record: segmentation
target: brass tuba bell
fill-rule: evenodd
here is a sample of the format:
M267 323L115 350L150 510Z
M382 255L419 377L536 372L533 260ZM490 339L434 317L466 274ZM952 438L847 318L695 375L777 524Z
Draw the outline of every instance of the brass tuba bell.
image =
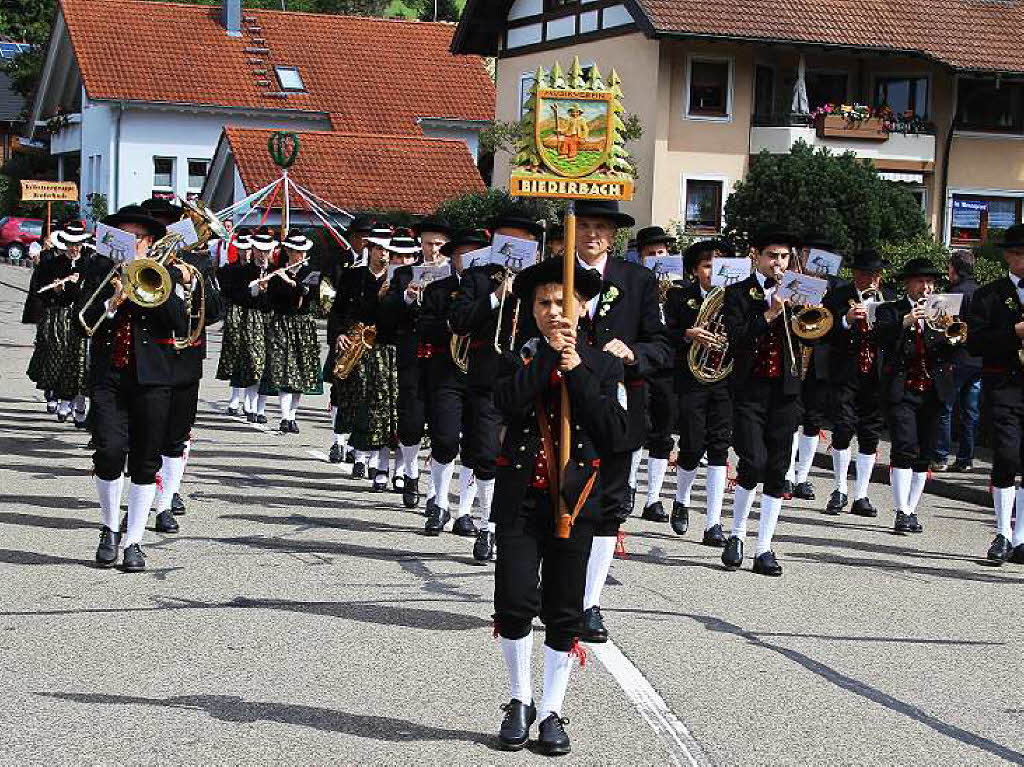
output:
M724 303L725 288L719 286L712 289L706 296L693 326L703 329L721 339L719 344L712 346L698 342L692 343L687 356L688 367L695 379L705 384L711 384L722 380L731 374L733 367L733 360L727 360L728 344L724 323L721 316Z

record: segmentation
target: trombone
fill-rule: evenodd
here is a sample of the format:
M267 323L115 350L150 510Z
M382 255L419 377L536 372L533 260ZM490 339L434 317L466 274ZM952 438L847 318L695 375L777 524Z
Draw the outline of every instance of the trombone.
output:
M493 345L494 349L499 355L505 353L501 346L502 337L502 322L506 297L510 291L510 287L506 286L499 303ZM508 336L508 344L510 351L513 346L517 330L519 313L521 303L517 299L513 312L510 330ZM497 278L497 286L505 282L512 273L506 266L492 276L492 280Z

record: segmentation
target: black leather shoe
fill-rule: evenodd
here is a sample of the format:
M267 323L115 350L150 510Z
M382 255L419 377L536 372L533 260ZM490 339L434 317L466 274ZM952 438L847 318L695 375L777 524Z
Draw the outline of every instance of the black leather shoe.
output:
M355 457L355 450L349 447L345 449L343 457L343 462L349 464L354 463Z
M160 512L156 515L155 526L156 533L175 533L179 532L179 525L175 519L172 512L168 509Z
M291 420L288 422L289 432L293 434L299 434L300 430L296 420Z
M1009 540L1004 536L1000 534L996 536L987 553L987 560L995 564L1000 565L1009 560L1013 553L1014 549Z
M543 755L564 755L570 753L571 747L569 738L562 725L570 723L568 718L563 718L553 712L540 723L536 749Z
M269 422L265 414L256 414L255 418L255 422L261 424L265 424Z
M580 640L589 643L605 643L608 639L608 632L603 622L601 611L599 606L595 606L584 610Z
M782 574L782 569L772 551L768 551L755 557L753 564L753 572L771 577L780 577Z
M720 524L716 524L707 529L703 532L702 545L722 548L726 545L727 539Z
M417 507L420 500L420 495L418 488L419 478L413 478L405 477L403 481L402 496L402 500L403 504L406 508L413 509Z
M373 480L372 491L382 493L388 491L388 477L386 472L378 471Z
M84 411L77 411L74 418L74 425L76 429L86 429L88 426ZM77 417L79 412L83 413L81 420Z
M909 531L913 533L923 533L923 527L920 523L916 514L917 513L911 513L908 517L908 521Z
M790 480L785 480L783 484L782 497L785 500L791 500L793 497L793 484Z
M285 434L290 433L290 428L289 421L285 420L281 420L279 427L280 433Z
M911 532L908 516L901 511L897 511L896 514L894 524L894 534L902 535Z
M425 506L423 514L428 517L436 512L438 508L436 501L434 496L429 496L426 500Z
M688 530L689 520L689 511L687 506L678 501L674 501L670 521L671 527L676 534L681 536L686 534Z
M478 531L475 543L473 549L473 556L476 561L485 562L492 560L494 555L495 539L495 535L485 528Z
M454 521L452 529L452 533L460 536L471 537L476 535L477 531L470 514L465 514Z
M241 412L240 408L236 407L229 406L226 411L229 416L238 416Z
M119 550L120 534L110 530L107 526L102 526L100 532L100 538L95 557L97 565L104 568L108 568L116 564Z
M642 513L642 519L649 521L661 523L669 521L669 516L664 510L661 501L657 501L654 503L645 507Z
M515 751L521 750L528 741L530 728L536 719L536 708L532 702L528 705L514 698L509 703L501 705L501 709L505 712L499 732L499 743L502 750Z
M1024 544L1018 544L1014 549L1009 561L1016 564L1024 564Z
M862 498L854 501L851 508L851 513L858 516L873 518L879 514L868 498Z
M730 536L722 553L721 558L723 564L727 570L736 570L742 565L743 559L743 543L737 536Z
M806 481L796 484L793 490L793 497L797 499L810 501L815 500L815 492L811 483Z
M367 475L367 468L365 463L361 462L357 462L353 464L351 476L352 479L364 479Z
M257 423L257 413L246 413L246 419L248 423Z
M437 536L442 532L444 527L451 518L449 511L434 504L430 513L426 520L424 530L425 534L432 536Z
M958 459L949 467L949 471L957 473L973 472L973 462L970 460L962 460Z
M125 548L122 560L122 571L131 573L145 571L145 556L139 544L133 544Z
M57 412L57 403L53 402L47 402L46 407L46 412L52 415Z
M342 450L339 444L336 443L331 446L329 453L329 462L333 464L341 463L343 459Z
M839 515L846 505L848 501L848 496L838 490L834 490L830 496L823 513L829 515Z
M175 516L181 516L185 514L186 510L186 507L179 493L174 493L172 497L170 510Z
M61 423L66 422L71 413L66 413L59 411L57 413L57 420Z

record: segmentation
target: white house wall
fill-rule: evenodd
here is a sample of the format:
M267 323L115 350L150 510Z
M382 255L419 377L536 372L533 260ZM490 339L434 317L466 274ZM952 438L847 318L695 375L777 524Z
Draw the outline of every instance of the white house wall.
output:
M106 195L110 202L112 171L111 161L116 123L116 108L105 102L93 102L86 97L83 88L81 119L81 156L80 201L84 207L89 194L96 193Z

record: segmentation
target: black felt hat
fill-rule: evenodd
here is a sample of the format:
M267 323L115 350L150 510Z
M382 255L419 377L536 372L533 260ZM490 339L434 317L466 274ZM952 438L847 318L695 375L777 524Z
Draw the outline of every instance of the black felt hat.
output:
M640 229L636 234L636 245L639 250L651 245L664 244L668 246L673 246L676 242L676 238L672 235L668 233L660 226L651 226Z
M174 223L181 219L183 212L183 207L172 203L167 199L156 197L145 200L139 204L144 209L152 216L160 220L165 220L170 223Z
M819 235L811 235L801 241L800 245L804 248L824 250L830 252L835 252L835 246L832 241Z
M924 257L919 257L908 260L898 274L896 279L907 279L915 277L927 277L938 278L944 275L934 266L930 260Z
M427 231L440 233L450 237L452 234L452 228L449 222L445 219L441 217L426 217L413 226L413 231L416 237L421 237L423 232Z
M797 247L800 243L800 239L792 232L784 228L776 226L766 226L755 233L751 239L751 244L756 248L760 249L773 244L778 245L784 245L790 247Z
M510 228L519 229L530 232L536 240L540 240L543 234L544 230L541 224L536 221L521 215L507 214L502 214L491 219L488 223L487 227L492 233L501 228Z
M691 272L706 254L719 253L722 257L733 258L736 254L734 246L726 240L718 238L713 238L696 242L690 245L684 253L684 268L687 273Z
M450 257L456 248L471 246L474 248L482 248L488 246L491 241L490 235L486 230L480 229L470 229L457 232L452 239L441 247L441 253L446 256Z
M888 268L889 264L876 249L869 249L858 250L849 261L849 267L852 269L870 272L880 271Z
M375 217L365 214L357 214L347 228L347 233L367 233L376 228L377 224Z
M563 257L547 259L525 269L517 275L513 284L513 293L522 300L532 301L535 288L539 285L556 283L563 284ZM577 260L575 264L574 281L574 289L586 302L601 292L602 277L599 271L581 266Z
M635 225L634 217L620 211L618 200L583 200L576 203L575 213L577 217L604 218L612 221L617 228L627 228Z
M1002 242L996 243L996 247L1001 248L1019 248L1024 247L1024 224L1016 224L1009 227L1005 232L1004 238Z
M149 235L158 240L166 235L166 226L151 215L146 209L139 205L129 205L119 209L116 213L103 218L101 223L117 228L122 228L124 224L134 224L144 227Z

